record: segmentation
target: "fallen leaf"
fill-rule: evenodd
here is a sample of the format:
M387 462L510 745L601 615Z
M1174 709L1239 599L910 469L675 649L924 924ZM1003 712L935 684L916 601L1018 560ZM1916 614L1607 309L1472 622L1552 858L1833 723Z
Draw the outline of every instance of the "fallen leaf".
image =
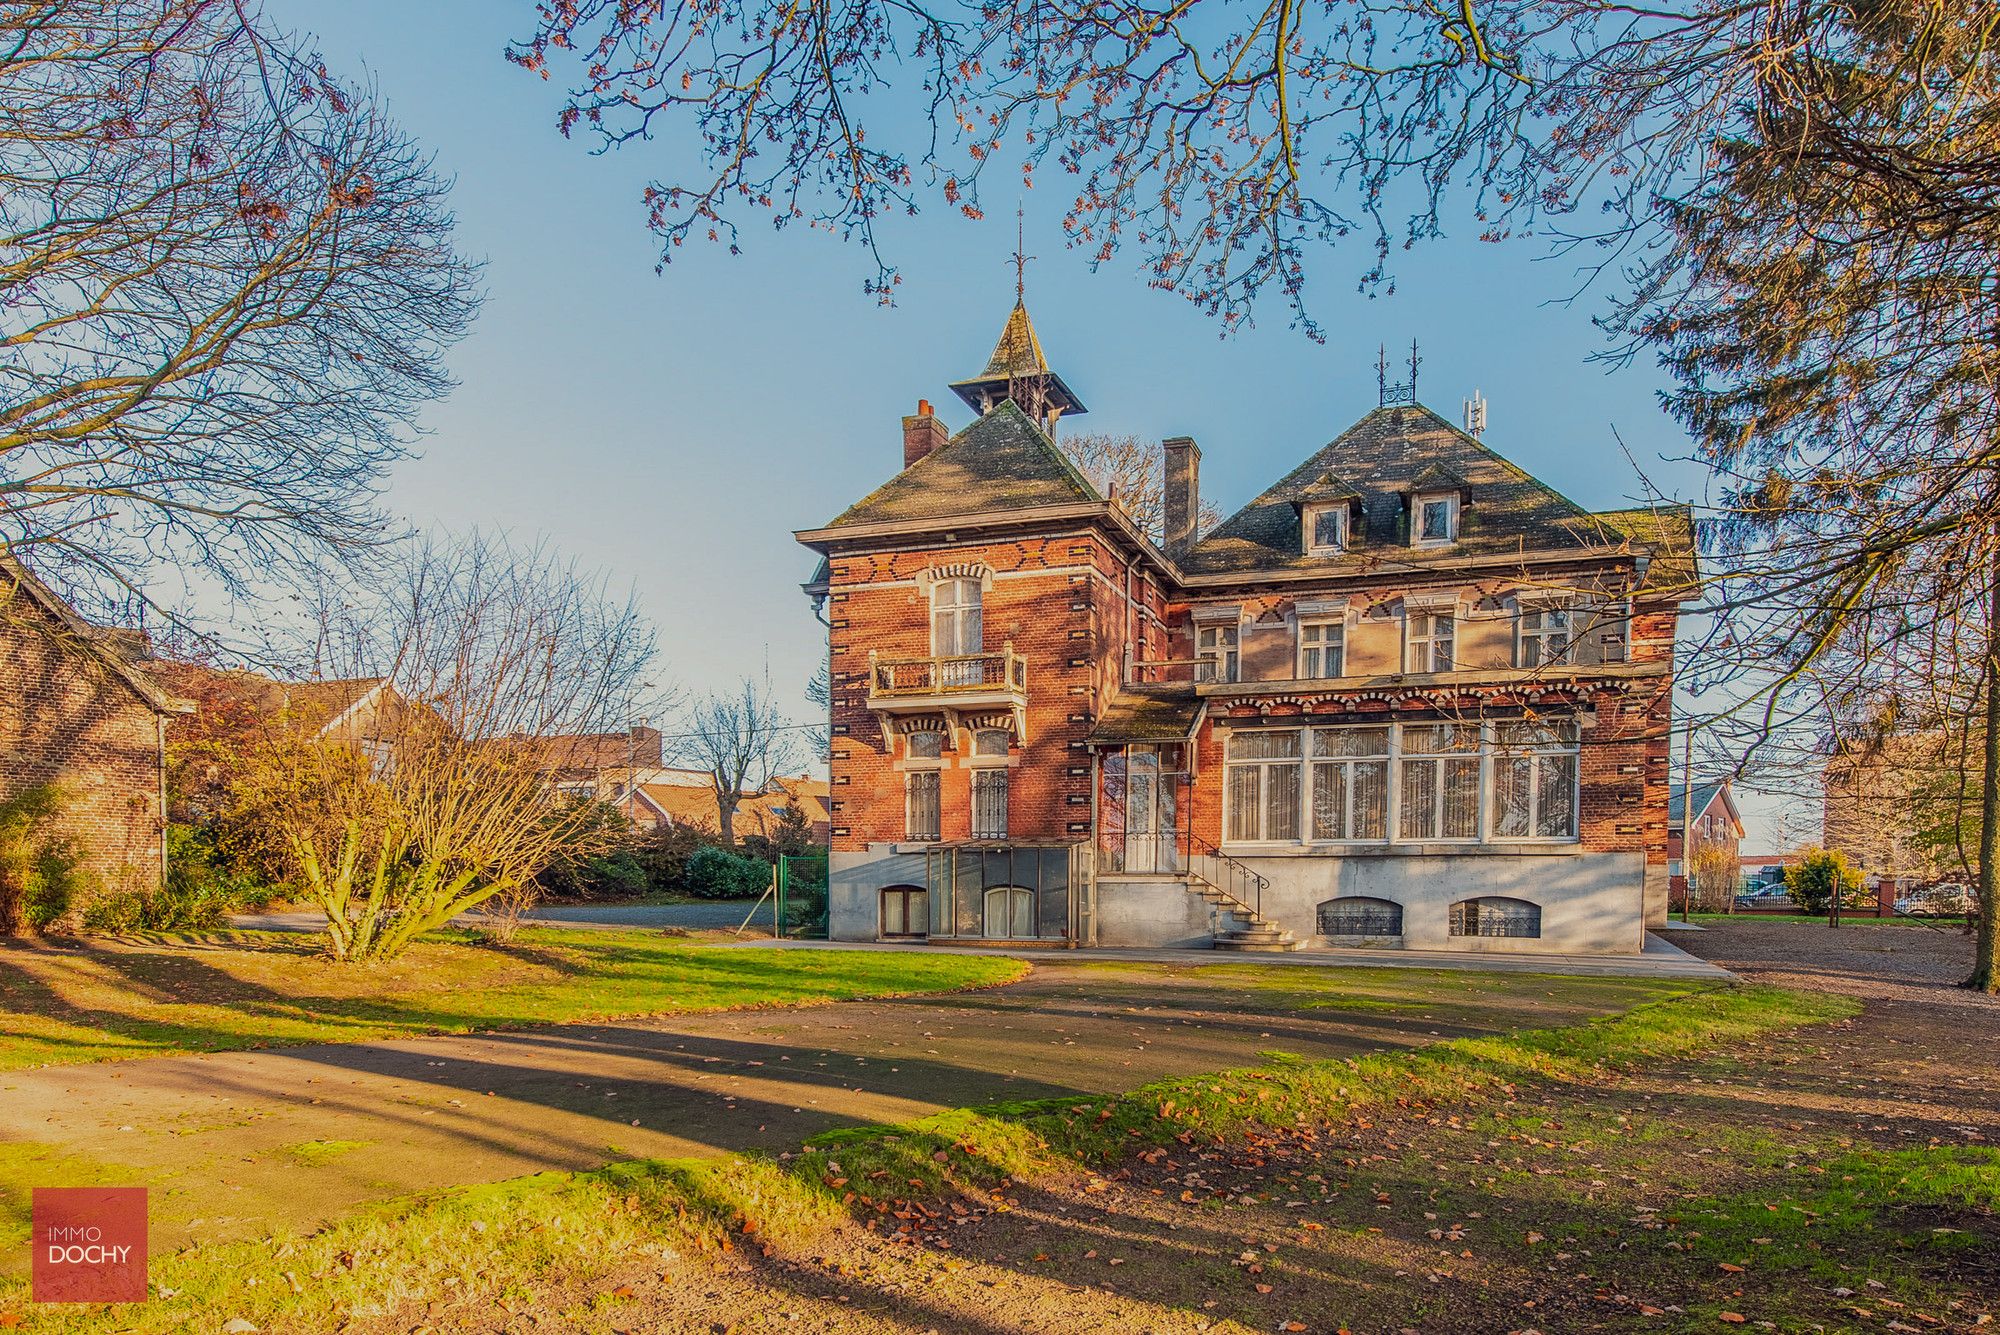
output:
M1719 1314L1719 1319L1725 1323L1736 1324L1745 1323L1747 1319L1743 1314L1732 1311L1724 1311Z

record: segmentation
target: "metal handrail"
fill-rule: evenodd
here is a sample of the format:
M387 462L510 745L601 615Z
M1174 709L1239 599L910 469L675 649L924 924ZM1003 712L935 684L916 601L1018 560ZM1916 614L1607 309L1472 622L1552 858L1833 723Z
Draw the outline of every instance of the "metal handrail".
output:
M1209 882L1217 891L1244 908L1261 921L1261 895L1269 885L1268 880L1244 864L1225 854L1214 845L1189 831L1185 836L1189 849L1189 864L1196 874ZM1195 859L1207 859L1219 874L1210 876L1197 868Z

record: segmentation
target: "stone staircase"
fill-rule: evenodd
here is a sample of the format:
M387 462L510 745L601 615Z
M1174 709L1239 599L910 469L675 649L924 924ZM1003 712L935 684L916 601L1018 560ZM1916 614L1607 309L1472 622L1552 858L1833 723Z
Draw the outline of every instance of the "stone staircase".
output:
M1244 953L1284 953L1299 950L1299 943L1291 932L1268 921L1248 905L1220 888L1212 880L1191 869L1185 876L1189 890L1220 911L1221 917L1213 938L1214 950Z

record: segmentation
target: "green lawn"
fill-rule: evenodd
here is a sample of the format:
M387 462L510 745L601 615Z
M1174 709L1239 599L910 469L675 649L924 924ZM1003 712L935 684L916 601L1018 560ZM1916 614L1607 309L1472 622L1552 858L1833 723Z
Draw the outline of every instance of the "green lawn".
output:
M216 1329L240 1317L267 1331L329 1330L354 1317L380 1319L367 1329L403 1329L428 1302L481 1313L533 1300L537 1293L583 1286L622 1265L660 1265L658 1257L772 1243L807 1247L850 1216L868 1217L879 1193L909 1213L934 1214L958 1200L984 1200L1086 1164L1095 1170L1192 1146L1240 1146L1266 1130L1333 1124L1411 1106L1511 1105L1521 1087L1590 1088L1644 1064L1696 1055L1803 1024L1852 1015L1851 1001L1766 988L1701 990L1585 1024L1443 1043L1410 1052L1322 1062L1274 1055L1269 1066L1158 1082L1125 1095L955 1110L903 1125L831 1132L814 1138L804 1154L709 1161L632 1161L589 1172L553 1173L429 1196L357 1214L311 1235L194 1248L155 1262L157 1301L117 1312L120 1330ZM37 1330L95 1330L92 1313L38 1312ZM622 1329L610 1310L569 1313L577 1329ZM19 1284L0 1284L0 1311L20 1296ZM1051 1250L1069 1239L1056 1230L1044 1240ZM606 1302L633 1295L627 1287L599 1297Z
M246 931L0 945L0 1069L323 1042L361 1042L396 1037L936 991L1009 982L1026 973L1026 964L998 958L897 953L721 949L680 942L653 932L533 928L506 945L487 944L468 934L446 933L423 940L401 958L381 965L341 965L322 956L315 936Z

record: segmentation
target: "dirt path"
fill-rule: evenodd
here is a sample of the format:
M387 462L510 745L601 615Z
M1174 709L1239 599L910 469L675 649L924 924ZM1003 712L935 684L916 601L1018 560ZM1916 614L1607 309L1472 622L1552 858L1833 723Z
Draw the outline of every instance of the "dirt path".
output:
M1850 1221L1832 1203L1868 1162L1900 1162L1893 1152L1965 1153L2000 1144L2000 1004L1950 988L1970 955L1962 940L1906 929L1821 929L1752 924L1679 937L1691 950L1757 978L1848 993L1864 1000L1861 1018L1588 1089L1527 1089L1519 1103L1463 1110L1410 1109L1221 1150L1191 1146L1111 1175L1013 1187L941 1218L875 1230L848 1225L805 1250L603 1277L588 1289L548 1290L497 1312L431 1311L436 1330L511 1332L564 1328L590 1310L588 1329L707 1332L1149 1335L1153 1332L1534 1332L1749 1329L1905 1331L1992 1329L2000 1311L2000 1228L1989 1207L1899 1205L1906 1192L1893 1177L1861 1191L1870 1214Z
M1273 1048L1318 1057L1558 1021L1622 1008L1674 984L1622 979L1559 979L1396 970L1274 970L1238 965L1161 966L1049 961L1021 984L985 992L382 1043L320 1046L0 1073L0 1199L24 1236L25 1186L127 1181L151 1187L156 1249L317 1224L367 1202L425 1189L493 1181L543 1170L594 1167L613 1160L788 1148L831 1126L901 1120L967 1104L1128 1089L1161 1076L1253 1063Z

